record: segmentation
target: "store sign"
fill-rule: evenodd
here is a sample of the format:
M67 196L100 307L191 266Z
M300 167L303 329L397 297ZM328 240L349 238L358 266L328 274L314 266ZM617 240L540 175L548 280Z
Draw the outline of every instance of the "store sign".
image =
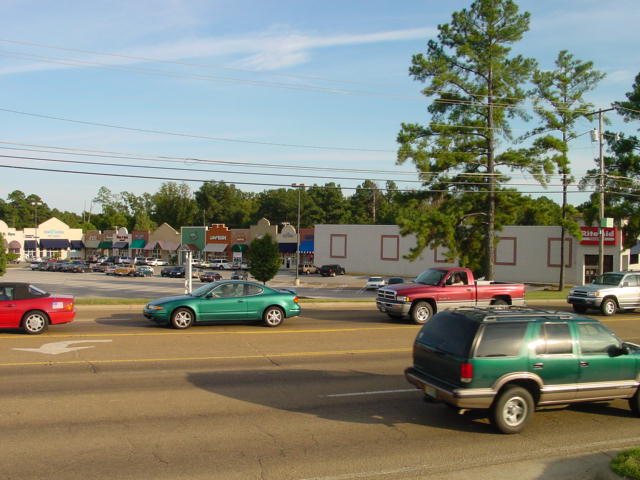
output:
M214 240L225 241L227 240L227 236L223 235L213 235L209 237L209 240Z
M584 227L580 227L582 234L582 239L579 244L586 245L599 245L600 233L598 227L586 227L582 226ZM617 228L603 228L604 238L604 245L615 245L617 240Z

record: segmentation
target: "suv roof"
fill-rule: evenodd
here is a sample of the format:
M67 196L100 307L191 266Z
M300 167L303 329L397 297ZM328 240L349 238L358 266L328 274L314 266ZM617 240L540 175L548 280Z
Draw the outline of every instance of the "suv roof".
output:
M450 312L463 315L470 319L480 323L500 321L530 321L535 318L542 318L546 321L564 321L578 318L582 321L597 321L588 317L579 317L572 313L546 310L528 306L492 306L490 307L461 307L451 310Z

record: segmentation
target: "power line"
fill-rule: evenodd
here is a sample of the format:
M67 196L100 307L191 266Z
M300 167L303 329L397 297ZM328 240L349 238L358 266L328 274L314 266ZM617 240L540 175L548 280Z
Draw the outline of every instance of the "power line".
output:
M202 183L207 183L209 180L155 176L148 176L128 174L123 174L69 170L19 166L9 165L0 165L0 168L6 168L32 171L49 172L108 177L159 180ZM564 193L560 190L558 191L538 190L527 191L505 190L457 190L453 191L445 189L417 191L414 189L395 189L394 192L433 193L445 193L453 195L466 193L483 194L491 193L502 194L511 194L515 193L524 194L557 194ZM239 181L237 182L229 182L238 185L265 186L290 188L292 184L282 184L258 182L249 182ZM380 188L354 187L330 186L315 186L318 188L348 190L385 190ZM566 193L584 193L584 190L570 190Z
M312 145L294 144L256 141L252 140L233 139L224 137L216 137L210 136L189 134L159 130L130 127L112 124L71 119L49 115L33 113L4 108L0 108L0 111L21 115L86 125L97 126L115 129L173 136L225 142L271 146L294 148L302 148L324 150L351 151L376 152L392 153L392 150L374 149L343 147L335 147Z
M350 180L363 181L367 180L383 182L388 181L407 183L414 183L423 184L423 180L386 179L349 177L319 176L294 174L272 173L266 173L247 171L212 170L172 167L163 167L143 165L133 165L117 163L79 161L36 157L32 157L9 155L0 155L0 158L6 158L37 161L87 165L131 168L176 171L235 174L242 175L248 175L305 178L337 180ZM450 185L479 186L486 185L486 182L460 181L449 181L434 179L435 181L444 185ZM518 186L531 186L527 183L509 183L503 182L503 185L511 187ZM562 184L550 184L546 186L562 186ZM569 186L579 186L579 184L565 184Z
M239 166L248 166L256 168L270 168L300 170L314 170L321 171L361 173L406 175L425 177L442 175L441 173L429 172L364 169L329 167L320 167L286 164L268 164L252 162L243 162L224 160L205 159L190 157L176 157L164 155L139 154L135 153L82 149L76 148L0 141L0 144L9 145L16 145L35 148L22 148L7 146L0 146L0 149L46 153L103 158L111 158L148 161L155 161L165 163L190 163L217 164ZM469 177L503 176L528 178L532 175L518 172L511 172L504 174L499 172L491 174L483 172L472 173L468 172L457 172L454 176ZM550 178L562 178L563 174L552 174L544 176ZM393 181L406 182L410 180L398 179ZM333 176L329 178L339 178Z

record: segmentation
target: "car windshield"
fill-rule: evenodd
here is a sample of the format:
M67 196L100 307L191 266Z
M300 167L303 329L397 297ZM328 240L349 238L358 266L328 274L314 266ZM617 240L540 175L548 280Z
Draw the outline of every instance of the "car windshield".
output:
M420 274L416 279L415 282L420 284L429 285L438 285L446 273L445 270L432 269L428 269Z
M221 283L218 282L212 282L214 283L207 284L191 292L191 296L196 297L202 297L209 293L213 288L214 288Z
M382 278L380 277L370 277L368 281L371 282L378 282L382 280Z
M620 281L622 280L623 276L622 274L615 274L609 273L597 277L593 280L592 284L607 285L619 285Z

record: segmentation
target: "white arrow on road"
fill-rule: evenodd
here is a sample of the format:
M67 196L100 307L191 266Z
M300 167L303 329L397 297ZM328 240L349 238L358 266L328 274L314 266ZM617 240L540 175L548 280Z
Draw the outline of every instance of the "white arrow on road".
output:
M69 347L68 345L84 343L107 342L112 342L112 340L92 340L70 341L47 343L38 348L12 348L15 350L24 351L56 355L73 351L85 349L94 348L94 346Z

